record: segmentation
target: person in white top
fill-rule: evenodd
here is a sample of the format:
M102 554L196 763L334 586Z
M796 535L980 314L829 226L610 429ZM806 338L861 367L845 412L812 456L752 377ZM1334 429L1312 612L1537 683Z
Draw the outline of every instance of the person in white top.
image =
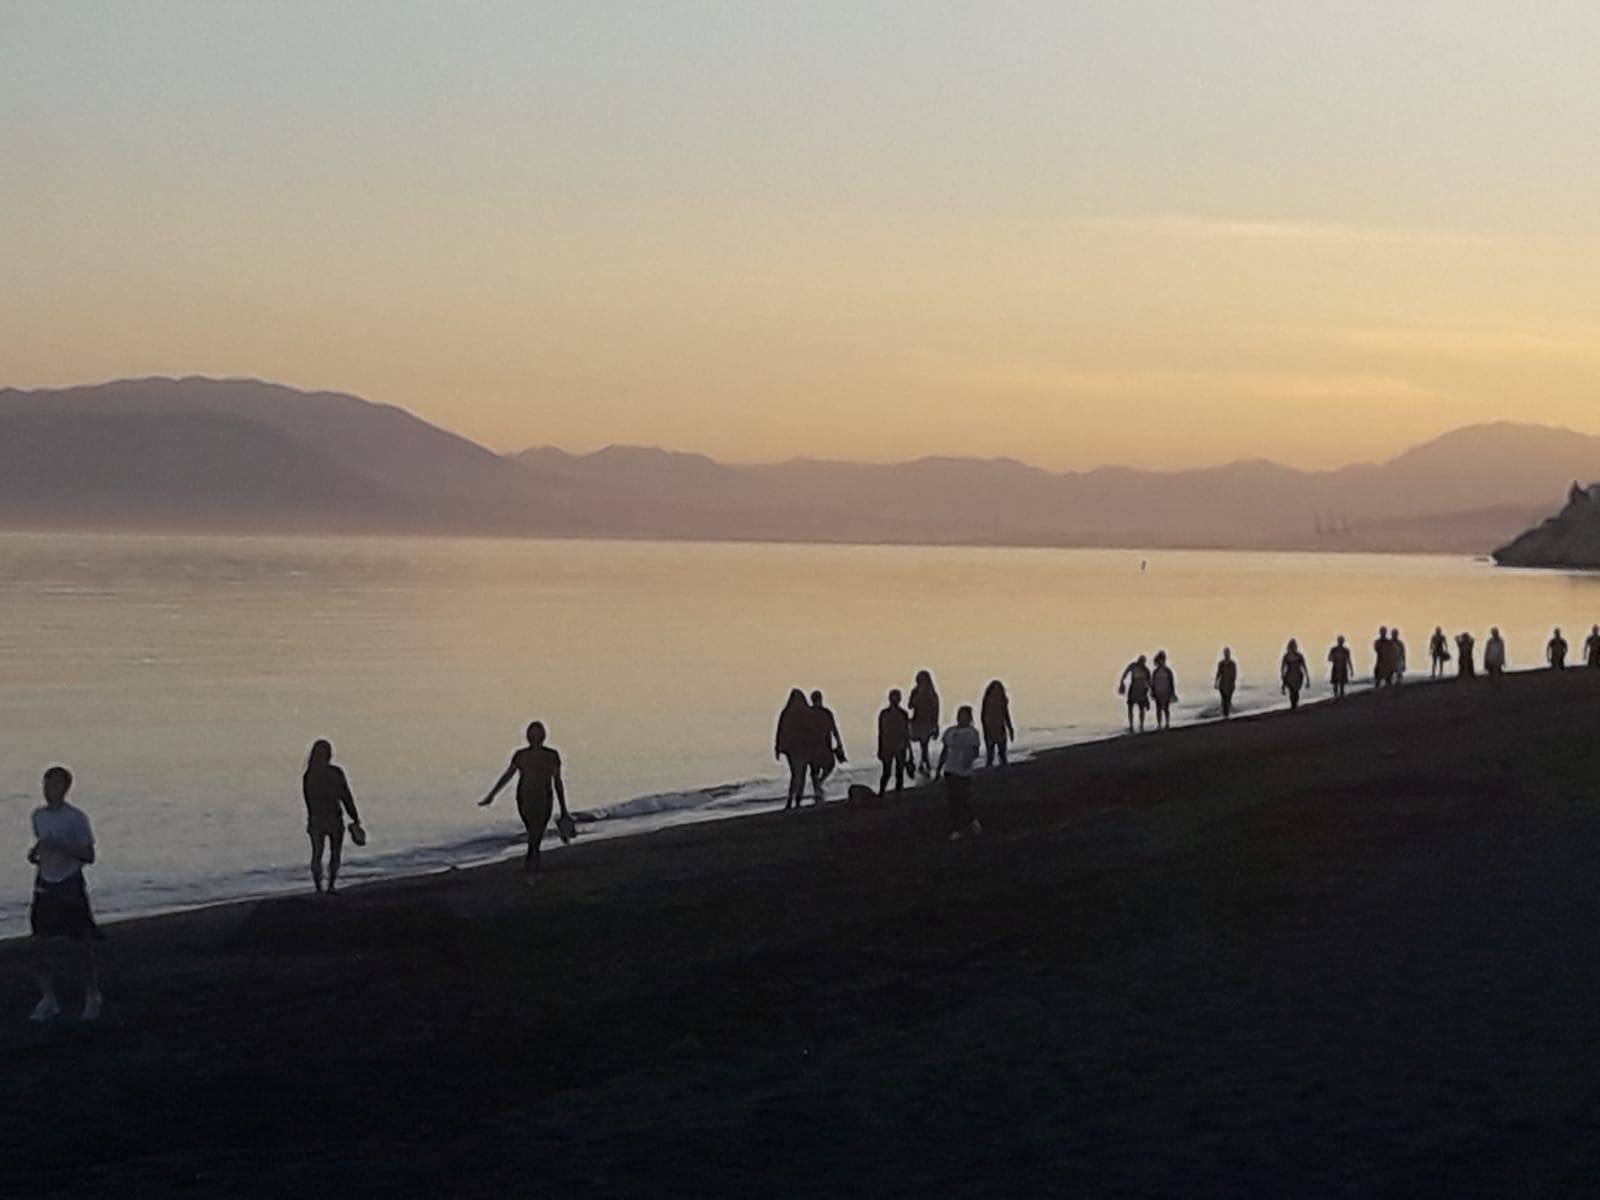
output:
M1493 683L1499 683L1505 669L1507 660L1506 647L1498 627L1493 627L1484 649L1484 666Z
M973 721L973 709L969 704L958 708L956 725L945 730L941 738L942 748L938 766L945 780L949 819L949 838L953 841L959 840L966 834L979 834L982 830L973 810L971 797L973 776L977 759L982 752L981 737Z
M92 916L82 869L95 861L95 844L88 816L65 800L74 780L66 767L52 766L43 776L44 805L32 812L32 829L35 840L26 857L37 869L30 914L30 926L35 946L40 999L30 1018L38 1023L50 1022L59 1014L52 947L66 939L79 948L85 995L81 1019L87 1023L99 1019L102 1003L92 944L102 936Z

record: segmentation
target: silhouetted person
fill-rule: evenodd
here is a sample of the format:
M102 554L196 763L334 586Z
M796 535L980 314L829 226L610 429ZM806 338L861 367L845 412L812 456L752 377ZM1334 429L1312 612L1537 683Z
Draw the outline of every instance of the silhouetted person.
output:
M992 680L985 690L980 706L980 721L985 744L986 766L994 766L997 757L1002 766L1008 764L1008 745L1016 737L1010 709L1009 698L1002 681Z
M541 845L552 814L553 800L558 801L563 821L570 822L559 752L546 745L547 731L542 722L534 720L526 729L527 745L514 753L507 767L480 805L489 806L514 775L518 778L517 809L527 831L528 847L523 869L531 884L541 867Z
M1446 672L1445 664L1452 658L1447 638L1441 626L1436 628L1430 639L1430 661L1431 665L1430 678L1439 678L1444 676Z
M360 828L360 819L345 773L333 761L333 748L327 740L319 739L312 745L302 780L302 792L307 814L307 832L311 845L310 870L316 892L334 894L342 859L342 848L345 830L343 817L348 813L353 833ZM326 887L324 883L323 858L325 848L327 852Z
M1352 655L1344 635L1338 635L1335 645L1328 652L1328 661L1330 665L1330 683L1333 696L1337 700L1344 698L1354 671Z
M1174 674L1167 662L1166 651L1160 651L1156 654L1150 681L1150 692L1155 708L1158 729L1170 729L1171 719L1171 707L1177 698Z
M1476 674L1475 658L1474 653L1476 643L1472 634L1468 631L1464 631L1456 637L1458 661L1458 678L1475 678Z
M65 767L53 766L44 773L42 784L44 804L31 814L33 842L26 859L35 866L35 879L29 917L40 998L30 1018L40 1024L54 1020L61 1010L56 991L57 948L63 940L75 945L85 993L81 1021L97 1021L103 1007L92 943L102 937L92 915L82 869L95 862L95 841L87 815L66 800L74 779Z
M1129 731L1133 733L1136 711L1139 731L1143 733L1150 702L1151 672L1145 656L1141 654L1125 668L1118 685L1118 692L1126 697Z
M774 746L775 758L786 761L789 768L790 776L785 810L798 809L800 805L813 756L811 710L804 693L796 687L791 691L777 723Z
M956 725L944 731L938 769L945 779L949 836L950 841L960 840L966 834L978 835L982 831L973 809L971 795L975 764L982 750L979 732L973 725L973 709L964 705L958 708Z
M1390 640L1392 645L1393 683L1396 688L1403 684L1405 675L1408 669L1407 652L1405 644L1402 640L1398 627L1391 629Z
M881 799L884 795L892 773L894 777L896 795L903 791L911 744L910 715L902 705L902 694L899 689L892 689L888 694L888 705L878 713L878 755L882 768L878 794Z
M1309 686L1310 680L1309 666L1295 639L1289 639L1280 664L1280 678L1282 690L1288 695L1292 709L1298 709L1301 691Z
M1600 625L1595 625L1585 642L1585 657L1586 665L1590 668L1600 668Z
M1484 658L1485 669L1492 682L1498 685L1501 681L1507 664L1507 653L1505 644L1498 627L1493 627L1485 645Z
M812 754L810 769L816 805L824 803L823 785L838 764L846 762L847 758L835 715L824 703L823 693L819 690L811 692L810 717L812 724L811 736Z
M920 749L920 770L925 774L932 772L930 744L940 734L940 698L929 671L921 670L916 673L915 682L908 702L911 718L911 737Z
M1216 669L1214 685L1221 698L1221 714L1224 719L1230 719L1233 709L1233 699L1237 685L1238 665L1232 654L1231 647L1224 647Z
M1394 647L1389 638L1387 626L1380 626L1377 638L1374 643L1374 687L1379 688L1392 683L1394 674Z
M1547 661L1550 667L1558 671L1564 671L1566 667L1566 660L1569 647L1558 626L1554 630L1551 638L1547 644Z

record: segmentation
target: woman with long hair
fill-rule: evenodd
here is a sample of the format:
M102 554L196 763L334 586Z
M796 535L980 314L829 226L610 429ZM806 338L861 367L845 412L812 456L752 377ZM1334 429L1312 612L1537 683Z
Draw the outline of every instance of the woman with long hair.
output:
M786 810L799 809L812 760L812 728L814 723L810 705L800 688L793 688L779 717L774 742L775 758L787 761L790 773Z
M924 775L933 772L929 744L940 735L940 699L930 672L925 669L917 672L914 685L908 701L908 706L911 717L911 737L920 749L920 770Z
M980 722L986 749L986 766L993 767L997 758L1002 767L1008 763L1008 744L1015 739L1015 731L1010 710L1009 697L1002 681L992 680L986 688L980 705Z
M360 820L349 784L343 770L333 763L333 748L327 739L317 739L311 748L302 780L302 791L307 814L307 833L311 843L310 871L317 893L334 894L341 864L345 814L349 817L353 836L359 841ZM326 885L323 860L325 849L327 854Z

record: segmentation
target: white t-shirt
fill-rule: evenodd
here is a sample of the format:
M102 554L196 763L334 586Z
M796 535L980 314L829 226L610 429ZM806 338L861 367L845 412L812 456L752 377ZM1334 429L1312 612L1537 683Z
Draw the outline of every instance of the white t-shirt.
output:
M32 813L32 827L36 840L49 839L86 850L93 847L93 836L89 820L83 812L69 803L63 803L59 808L39 807ZM83 864L80 860L49 848L41 848L38 854L38 872L41 879L50 883L62 882L81 872Z
M1503 640L1498 637L1491 637L1487 643L1484 658L1485 665L1492 667L1504 667L1506 660L1506 649Z
M981 752L981 738L976 726L958 726L947 728L940 739L947 752L945 770L947 774L970 777L973 773L976 761Z

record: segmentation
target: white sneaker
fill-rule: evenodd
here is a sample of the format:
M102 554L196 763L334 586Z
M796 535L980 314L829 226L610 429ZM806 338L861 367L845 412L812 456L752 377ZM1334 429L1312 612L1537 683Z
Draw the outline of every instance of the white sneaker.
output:
M963 834L960 830L950 832L948 840L952 842L956 842L962 840Z
M43 996L39 1001L29 1018L32 1022L40 1024L51 1022L59 1015L60 1009L54 996Z
M101 1015L102 997L99 992L91 992L86 997L80 1017L80 1022L91 1023L97 1021Z
M969 832L974 836L982 834L982 827L979 821L975 819L969 824Z

